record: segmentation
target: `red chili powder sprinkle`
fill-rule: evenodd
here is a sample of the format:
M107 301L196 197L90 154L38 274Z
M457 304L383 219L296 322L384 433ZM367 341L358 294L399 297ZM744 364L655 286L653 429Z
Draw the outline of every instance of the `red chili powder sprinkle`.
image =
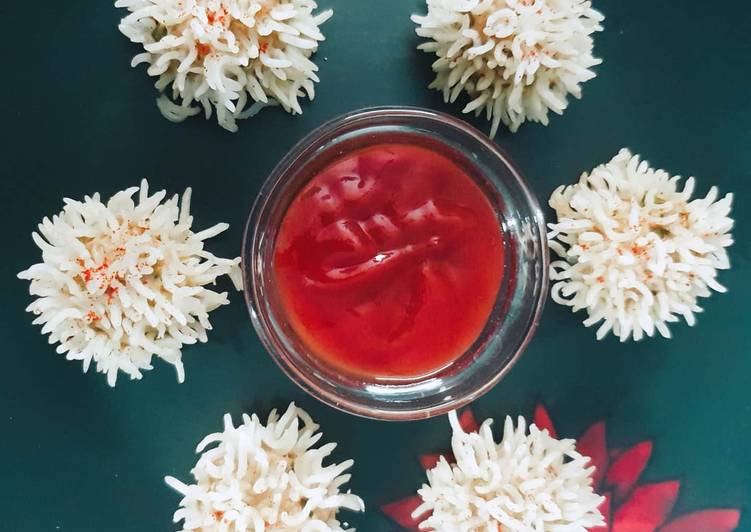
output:
M100 316L96 314L93 310L89 310L86 316L89 322L95 322L100 320L101 318Z
M214 24L216 20L216 14L215 12L211 10L207 10L206 15L207 13L207 19L209 24Z
M268 47L269 47L269 43L267 42L262 42L259 47L260 53L267 53Z
M93 275L103 271L107 269L109 265L108 261L105 259L103 263L99 266L95 268L84 268L84 263L83 259L78 258L80 259L76 259L77 264L82 268L81 275L84 281L84 282L88 283L92 279Z
M82 268L81 275L84 281L85 282L89 282L91 280L92 274L92 270L89 268L85 268L85 262L83 259L79 258L77 260L76 258L76 263Z
M108 303L111 303L113 297L117 294L118 290L118 287L109 285L111 286L108 286L105 292L107 296L108 300Z
M219 511L217 510L212 513L213 516L216 521L221 521L224 515L224 513L223 511Z
M211 53L212 50L210 45L204 43L196 42L196 47L198 55L198 56L202 58Z
M598 284L599 283L604 283L605 281L605 280L604 276L601 276L597 277Z

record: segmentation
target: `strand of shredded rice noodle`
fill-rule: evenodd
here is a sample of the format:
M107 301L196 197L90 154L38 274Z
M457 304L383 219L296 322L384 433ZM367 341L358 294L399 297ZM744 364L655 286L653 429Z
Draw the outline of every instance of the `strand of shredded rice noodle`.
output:
M202 454L192 472L195 484L186 484L170 476L165 477L166 483L184 497L174 515L174 522L182 522L182 531L223 532L343 532L347 526L336 519L340 508L362 513L364 506L362 499L340 488L350 480L351 475L343 473L355 463L349 460L324 466L323 462L337 446L332 442L314 449L322 435L309 415L293 403L281 417L273 410L265 426L256 415L243 415L243 423L235 427L229 414L224 416L224 431L208 435L199 444L196 451Z
M597 338L601 339L611 332L623 341L659 334L669 339L668 323L678 322L682 316L689 325L695 324L695 313L702 311L697 298L710 296L712 291L725 292L726 288L717 281L717 270L730 268L730 264L726 248L733 244L731 232L734 223L731 217L732 193L718 199L718 189L712 186L705 198L692 199L695 183L693 178L686 179L681 191L678 187L681 178L653 168L624 148L609 162L583 174L577 184L556 188L549 201L557 216L557 222L549 224L550 247L561 259L551 263L552 299L574 311L585 310L589 317L583 322L587 326L598 324Z
M221 223L197 233L191 230L193 219L190 213L191 190L187 189L181 200L177 195L165 201L165 190L150 195L147 180L140 185L117 193L104 204L97 193L80 201L65 198L64 210L50 219L45 217L32 237L42 252L42 261L19 274L19 278L30 281L30 293L37 298L26 309L37 316L33 323L43 325L42 334L49 334L49 342L58 344L57 351L69 360L81 360L86 372L94 362L97 371L106 374L108 383L114 387L120 370L133 379L141 379L143 370L152 370L151 359L156 356L175 366L179 382L184 382L185 375L182 359L182 345L207 341L207 331L212 328L207 315L219 306L228 304L227 294L205 288L223 274L230 276L237 288L241 288L239 260L219 258L204 249L204 242L226 230L229 225Z
M158 108L169 121L180 122L203 111L208 120L216 111L218 123L229 131L237 131L237 120L252 117L265 106L280 104L288 113L302 114L299 98L314 98L318 67L310 59L324 37L318 27L334 14L331 9L314 14L317 4L311 0L117 0L114 6L130 10L130 14L123 18L119 26L120 31L133 42L143 44L144 52L133 57L132 66L147 62L149 76L159 77L155 85L162 94L157 101Z

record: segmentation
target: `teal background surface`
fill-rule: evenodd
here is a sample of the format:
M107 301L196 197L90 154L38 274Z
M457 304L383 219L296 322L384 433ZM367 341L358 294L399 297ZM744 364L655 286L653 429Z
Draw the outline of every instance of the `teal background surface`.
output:
M175 126L162 118L155 105L156 92L142 67L132 70L128 63L139 50L116 30L121 13L107 0L38 3L1 1L0 14L3 21L0 164L3 227L0 384L0 529L7 531L169 531L179 497L162 483L166 473L188 480L196 443L207 433L219 430L223 413L265 412L294 400L321 422L326 439L339 442L336 458L355 458L351 488L366 499L367 514L344 517L363 531L398 531L378 510L379 505L414 492L424 477L415 458L421 452L439 450L448 444L449 428L446 418L410 423L387 423L355 418L318 403L285 378L266 354L252 329L241 294L231 293L231 305L214 311L209 343L184 349L187 382L178 385L173 369L158 360L142 381L121 380L110 390L102 374L81 374L81 366L57 355L23 309L30 301L27 285L14 276L41 257L29 235L43 216L59 212L64 198L99 192L107 196L148 176L153 186L177 193L192 185L196 228L227 220L232 228L208 246L222 256L238 256L245 219L259 187L276 162L301 137L326 120L356 108L375 105L420 105L459 115L461 105L444 105L438 93L428 91L431 58L415 50L418 41L409 14L425 9L421 0L320 0L321 7L333 7L336 15L323 27L328 38L317 54L321 80L315 101L304 105L304 115L293 118L277 108L265 110L233 135L199 118ZM596 36L596 55L604 59L596 78L584 86L584 96L547 127L526 123L516 135L501 129L496 140L516 161L543 202L560 183L568 183L626 146L674 174L696 175L700 194L713 185L735 193L736 243L730 252L734 268L719 277L730 291L705 300L697 326L674 325L674 338L622 344L611 338L599 343L568 309L549 303L535 339L510 375L473 407L480 418L522 414L529 416L538 400L548 405L562 435L575 436L597 419L607 418L609 440L618 447L654 437L655 451L644 477L648 480L679 478L683 487L674 513L709 507L741 507L741 530L751 531L751 396L751 353L749 307L751 295L751 26L747 1L710 3L702 1L599 0L594 3L606 16L605 31ZM485 121L469 120L487 131Z

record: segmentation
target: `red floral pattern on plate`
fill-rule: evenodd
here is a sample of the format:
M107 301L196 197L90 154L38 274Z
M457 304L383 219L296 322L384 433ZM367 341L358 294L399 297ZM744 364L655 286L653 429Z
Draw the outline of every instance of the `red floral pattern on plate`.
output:
M580 453L590 457L596 468L593 478L595 490L606 498L600 508L608 525L593 529L589 532L731 532L737 528L741 512L737 509L716 509L697 511L669 519L680 490L680 481L676 480L654 483L638 483L652 453L653 445L651 440L642 441L627 449L608 449L605 422L600 421L591 426L577 441L577 448ZM382 511L407 530L419 531L419 522L411 517L412 512L421 504L420 496L412 496L406 499L382 506ZM558 436L551 418L544 406L538 405L535 410L533 421L541 429L547 429L552 437ZM454 456L449 452L424 455L419 458L423 469L433 468L442 455L451 462ZM477 431L479 426L470 410L465 410L460 417L460 422L465 431Z

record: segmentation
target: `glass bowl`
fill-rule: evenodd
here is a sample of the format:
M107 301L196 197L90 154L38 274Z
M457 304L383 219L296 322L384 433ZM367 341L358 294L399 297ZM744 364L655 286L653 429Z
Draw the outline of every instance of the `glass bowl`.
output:
M510 369L522 353L533 335L542 311L548 287L548 249L543 215L537 200L507 155L483 134L462 121L444 114L417 108L394 107L365 109L341 116L323 125L299 142L279 163L263 186L250 214L245 231L242 256L246 299L254 327L268 352L290 378L311 395L336 408L365 417L392 420L407 420L431 417L463 406L490 390ZM348 374L328 364L309 351L288 322L275 285L273 262L276 238L288 206L308 180L339 154L372 144L392 141L396 138L438 148L467 170L474 177L496 211L504 242L504 276L494 307L484 328L473 345L450 365L428 376L410 378L370 378Z

